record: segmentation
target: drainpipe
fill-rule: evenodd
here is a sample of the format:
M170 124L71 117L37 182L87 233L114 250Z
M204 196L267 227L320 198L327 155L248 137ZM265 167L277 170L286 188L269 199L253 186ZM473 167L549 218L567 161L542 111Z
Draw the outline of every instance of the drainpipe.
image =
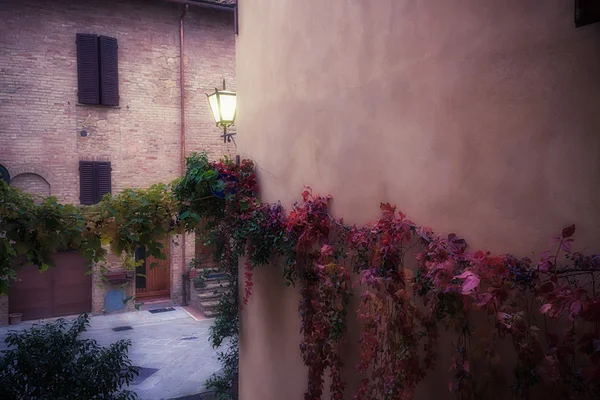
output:
M181 130L180 134L181 148L181 175L185 175L185 101L184 78L185 67L184 64L184 18L188 11L189 5L185 4L184 10L180 17L180 102L181 114L180 112L181 119L180 124ZM185 261L186 259L186 233L184 232L181 239L182 263L182 275L185 275L186 269ZM187 301L186 297L187 297L185 288L186 280L182 276L182 305L186 305Z

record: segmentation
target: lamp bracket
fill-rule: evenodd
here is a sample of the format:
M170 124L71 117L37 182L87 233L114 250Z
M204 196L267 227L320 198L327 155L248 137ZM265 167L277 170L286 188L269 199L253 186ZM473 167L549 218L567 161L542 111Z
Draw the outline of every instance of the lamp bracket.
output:
M237 134L233 133L225 133L221 136L224 138L224 143L229 142L231 142L233 137L234 136Z

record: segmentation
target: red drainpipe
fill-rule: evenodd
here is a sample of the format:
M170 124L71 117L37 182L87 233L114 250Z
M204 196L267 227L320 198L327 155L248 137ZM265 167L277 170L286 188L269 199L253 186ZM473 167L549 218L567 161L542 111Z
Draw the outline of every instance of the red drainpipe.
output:
M180 17L180 93L181 119L180 123L181 129L180 135L181 147L181 175L185 175L185 102L184 79L185 66L184 65L184 18L190 5L185 4L184 10ZM187 283L185 278L186 274L186 267L185 263L186 255L186 247L185 232L184 232L181 239L182 261L182 305L187 305L186 284Z

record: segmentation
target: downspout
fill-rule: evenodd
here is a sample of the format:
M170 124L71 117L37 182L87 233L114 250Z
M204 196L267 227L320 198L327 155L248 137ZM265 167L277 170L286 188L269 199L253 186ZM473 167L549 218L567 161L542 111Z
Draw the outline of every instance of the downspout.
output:
M184 65L184 18L188 11L189 5L185 4L184 10L180 17L180 100L181 114L180 112L181 119L180 124L181 130L180 134L181 148L181 176L185 175L185 102L184 79L185 66ZM187 279L186 267L185 263L186 257L186 233L184 232L181 239L182 263L182 305L187 306L187 296L186 291Z

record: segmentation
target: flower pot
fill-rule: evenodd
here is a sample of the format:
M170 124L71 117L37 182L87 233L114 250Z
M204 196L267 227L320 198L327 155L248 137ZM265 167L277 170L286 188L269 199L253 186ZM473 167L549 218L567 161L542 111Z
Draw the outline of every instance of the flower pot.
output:
M121 284L129 282L133 277L133 271L112 271L104 274L103 275L104 278L108 283L113 284Z
M22 313L11 313L13 314L9 314L9 324L12 325L16 325L21 323L22 319Z

